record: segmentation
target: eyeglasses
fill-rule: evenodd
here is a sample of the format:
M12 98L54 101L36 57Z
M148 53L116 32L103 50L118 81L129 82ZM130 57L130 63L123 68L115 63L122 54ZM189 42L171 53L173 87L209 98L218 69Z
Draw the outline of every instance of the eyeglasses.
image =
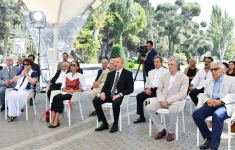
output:
M217 71L221 68L210 68L210 71L215 72L213 71Z
M29 66L29 64L22 64L25 66Z
M76 66L76 64L72 64L69 66L74 67Z

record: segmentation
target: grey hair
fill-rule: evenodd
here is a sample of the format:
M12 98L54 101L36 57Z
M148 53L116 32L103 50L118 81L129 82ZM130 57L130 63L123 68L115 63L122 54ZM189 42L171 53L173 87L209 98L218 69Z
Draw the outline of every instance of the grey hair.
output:
M102 62L106 62L104 63L108 64L108 60L106 59L102 59L101 63Z
M211 66L214 65L218 65L220 69L221 68L223 70L227 69L226 68L226 67L223 63L215 62L211 64Z
M174 61L175 62L177 66L177 70L180 71L180 62L173 57L171 57L168 59L168 63L170 61Z

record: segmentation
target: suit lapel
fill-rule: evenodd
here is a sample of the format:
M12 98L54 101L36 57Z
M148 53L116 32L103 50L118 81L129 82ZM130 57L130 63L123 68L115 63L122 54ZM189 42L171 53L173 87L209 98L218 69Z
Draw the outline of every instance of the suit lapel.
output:
M211 98L212 96L214 84L214 80L212 80L208 82L211 82L211 84L209 84L209 93Z

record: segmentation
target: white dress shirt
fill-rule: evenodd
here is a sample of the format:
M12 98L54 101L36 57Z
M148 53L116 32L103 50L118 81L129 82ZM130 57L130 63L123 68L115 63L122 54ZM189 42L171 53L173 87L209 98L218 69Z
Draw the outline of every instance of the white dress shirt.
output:
M193 86L193 88L200 89L204 87L205 85L205 81L213 79L211 71L206 72L205 69L200 69L195 76L191 83Z
M62 81L64 81L66 76L67 70L63 71L62 69L61 72L55 83L57 84L62 83L64 82Z
M145 87L148 88L154 88L159 86L159 81L162 76L169 71L165 68L161 67L158 69L154 69L148 72L148 75L146 83L145 82Z

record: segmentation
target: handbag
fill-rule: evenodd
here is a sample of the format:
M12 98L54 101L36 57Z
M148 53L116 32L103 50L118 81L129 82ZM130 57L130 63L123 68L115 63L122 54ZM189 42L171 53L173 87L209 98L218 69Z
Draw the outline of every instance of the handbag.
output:
M40 120L40 121L45 122L50 122L50 109L48 109L48 110L43 112L41 117Z

